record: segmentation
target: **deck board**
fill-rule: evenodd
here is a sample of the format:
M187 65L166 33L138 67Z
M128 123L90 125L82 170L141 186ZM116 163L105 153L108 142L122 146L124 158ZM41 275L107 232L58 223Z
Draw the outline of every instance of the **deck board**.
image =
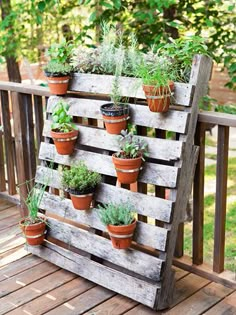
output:
M117 315L121 314L130 315L178 314L193 315L207 314L206 315L236 314L236 291L210 281L198 276L177 268L175 277L177 281L172 308L166 311L158 312L152 310L130 299L97 285L90 281L86 280L60 268L33 255L29 255L24 249L22 243L22 236L17 228L19 217L15 207L10 208L8 203L3 203L0 199L0 223L5 223L4 230L0 232L0 243L5 245L1 247L0 260L0 314L15 315L21 315L25 314L38 315L44 314L51 315L74 315L81 314L92 315L96 314L103 315ZM9 210L9 216L5 213ZM5 215L1 218L1 213Z

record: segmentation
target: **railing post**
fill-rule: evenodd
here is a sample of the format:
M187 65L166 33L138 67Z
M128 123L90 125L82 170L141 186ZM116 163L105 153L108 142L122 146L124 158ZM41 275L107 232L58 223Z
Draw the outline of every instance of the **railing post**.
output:
M8 191L9 195L13 195L16 194L15 170L14 167L14 150L12 134L11 129L10 118L9 103L8 92L4 91L1 91L1 96L2 116L4 132L5 151L6 159L7 171L8 187Z
M217 155L216 178L216 195L215 218L214 245L213 271L219 273L224 270L224 266L225 234L226 209L227 197L227 181L228 159L229 135L229 127L218 125L218 138Z
M206 129L205 123L200 123L198 122L196 131L195 136L195 144L200 147L199 152L199 156L195 171L193 191L193 221L192 244L192 250L193 264L199 265L203 263L203 234L204 212L204 180L205 158L205 127Z

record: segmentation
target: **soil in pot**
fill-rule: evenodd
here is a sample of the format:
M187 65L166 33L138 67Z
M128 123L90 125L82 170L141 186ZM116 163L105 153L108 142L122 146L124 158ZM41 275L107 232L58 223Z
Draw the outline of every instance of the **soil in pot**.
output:
M70 155L73 153L75 144L78 136L78 130L73 130L67 133L59 132L56 131L58 130L51 130L51 137L52 137L57 150L58 154L65 155Z
M24 224L27 219L24 219L20 221L20 226L26 238L26 240L28 244L33 246L40 245L43 243L45 237L46 223L45 221L41 221L35 224L30 225L26 225Z
M127 121L129 118L129 109L128 105L123 104L115 107L113 103L110 103L102 105L100 109L103 116L103 118L107 132L111 134L120 134L121 130L125 130L127 125Z
M109 225L107 226L108 232L110 236L112 243L113 247L117 249L126 249L130 247L131 245L133 234L136 227L136 220L135 220L129 225L117 226L113 225Z
M89 210L93 198L93 194L95 190L94 188L84 192L82 192L82 193L77 190L67 190L69 191L72 202L73 205L75 209L80 210Z
M64 95L67 93L69 82L70 76L65 76L55 77L47 76L48 85L50 90L50 93L54 95Z
M116 153L115 152L112 156L112 160L115 167L118 179L120 183L125 184L130 184L136 182L138 177L142 162L142 158L141 156L137 158L129 159L124 159L116 157Z
M169 110L171 93L174 89L174 82L170 82L169 86L164 87L162 86L157 88L156 86L152 85L143 85L143 88L147 101L150 111L155 112L166 112Z

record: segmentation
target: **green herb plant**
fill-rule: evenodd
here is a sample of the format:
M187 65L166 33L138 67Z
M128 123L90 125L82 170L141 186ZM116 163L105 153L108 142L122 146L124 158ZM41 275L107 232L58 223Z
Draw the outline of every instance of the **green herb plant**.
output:
M128 159L137 158L141 156L144 161L146 156L148 156L148 146L146 142L138 137L133 135L133 133L126 130L122 130L120 136L118 140L120 151L115 154L119 158Z
M21 198L26 206L29 212L28 216L25 218L24 225L31 225L44 221L44 219L38 215L40 204L42 200L45 191L47 187L47 183L42 185L42 184L35 183L31 189L33 179L31 180L25 182L25 183L18 185L18 190L21 196ZM20 193L20 189L19 189L22 185L26 185L27 193L28 193L26 198Z
M70 75L73 69L72 65L68 64L58 63L60 62L54 61L49 61L47 65L44 69L48 76L65 76Z
M98 214L102 223L105 225L115 225L117 226L128 225L132 223L135 217L133 212L132 211L132 207L131 205L127 203L118 204L112 203L110 203L103 206L99 205L98 207L99 209Z
M89 190L93 190L101 181L101 176L99 173L89 170L88 168L83 161L81 161L76 165L72 165L70 169L66 168L63 169L62 174L62 184L64 188L70 191L71 190L76 190L80 192L80 193L84 193Z
M76 125L72 123L72 115L71 117L68 113L69 108L69 104L63 100L61 100L57 103L56 103L52 110L52 119L53 123L51 125L51 130L61 132L69 132L75 129L77 129Z

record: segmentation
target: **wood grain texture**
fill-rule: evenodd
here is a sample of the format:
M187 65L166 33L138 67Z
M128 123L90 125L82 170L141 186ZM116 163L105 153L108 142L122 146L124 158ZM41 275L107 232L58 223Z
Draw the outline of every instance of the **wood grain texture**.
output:
M120 266L132 271L143 276L159 282L163 262L159 259L133 249L121 250L117 250L112 247L111 241L101 236L95 234L70 225L66 223L58 221L54 219L48 218L49 228L48 235L54 238L64 242L77 248L84 251Z
M40 206L41 208L58 215L64 218L70 219L74 221L88 226L102 231L106 231L106 227L102 224L98 216L98 213L96 209L92 209L88 211L76 211L73 207L71 201L67 199L61 199L55 195L45 194L45 199L44 197ZM165 250L165 246L168 234L168 230L163 228L158 227L138 221L137 224L138 227L136 232L134 235L134 239L137 243L150 246L157 249L161 250Z
M54 145L47 145L42 143L39 156L41 160L45 160L60 164L69 166L78 163L78 161L84 161L90 170L98 172L101 174L116 177L116 172L112 161L112 157L107 155L102 154L88 151L81 150L75 150L73 155L69 156L63 155L59 155L56 151ZM174 188L175 189L178 175L178 168L173 166L164 165L145 162L142 169L139 174L138 181L145 183ZM57 184L53 181L50 185L56 188L55 185L60 186L59 182ZM44 170L37 168L37 174Z
M85 74L79 73L75 73L70 83L69 89L73 91L90 93L97 94L104 94L109 95L111 93L112 83L114 77L110 75ZM146 98L142 89L142 84L141 79L124 77L120 77L120 83L121 95L125 97L130 97L144 99ZM192 84L187 84L176 82L175 84L174 95L173 100L175 104L186 106L190 105L193 88Z
M122 294L146 305L153 307L156 295L160 286L157 284L151 284L117 271L113 270L98 263L90 260L85 257L79 255L65 249L61 248L54 244L50 243L45 243L44 246L34 247L28 247L29 251L63 268L68 270L109 289Z
M78 125L79 133L76 147L79 149L81 145L91 147L90 150L93 150L93 148L97 148L117 152L115 151L119 151L119 147L118 142L119 136L115 135L108 134L105 130L96 128L92 128L87 126ZM150 158L158 159L168 161L177 160L181 158L182 150L184 144L180 141L161 139L139 136L137 137L146 142L148 146L148 153ZM51 138L50 130L51 122L46 120L44 125L43 136Z
M185 133L187 126L189 116L188 112L173 110L170 109L167 113L158 113L150 112L148 106L139 105L129 103L130 113L130 123L141 126L156 128L163 130L167 130L181 133ZM69 103L70 107L68 111L70 115L74 116L91 118L101 120L102 116L100 110L100 106L109 102L94 99L74 98L68 97L64 99ZM56 96L51 96L48 103L47 110L51 114L53 106L62 98Z
M5 170L4 149L3 143L4 141L3 135L3 131L0 131L0 192L2 192L6 190L6 177ZM0 125L2 125L1 118L1 114L0 117ZM0 104L0 113L1 111L1 102Z

